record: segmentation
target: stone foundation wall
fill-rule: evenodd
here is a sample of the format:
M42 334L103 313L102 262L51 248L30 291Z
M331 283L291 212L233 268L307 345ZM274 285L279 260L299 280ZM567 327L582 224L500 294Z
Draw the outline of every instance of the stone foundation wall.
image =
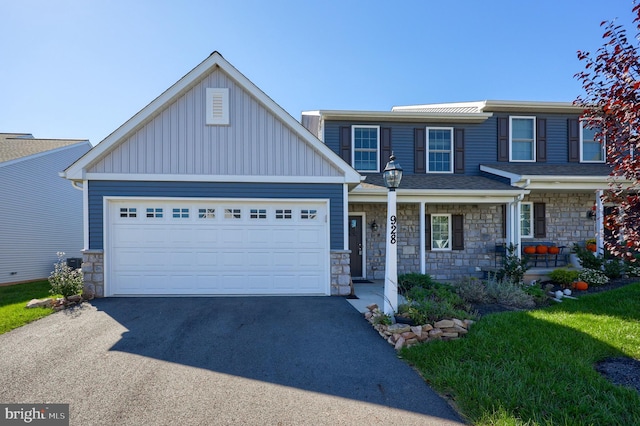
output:
M334 250L330 252L331 262L331 296L342 296L350 294L351 290L350 281L351 283L350 258L351 250Z
M84 281L83 298L104 297L104 255L103 250L85 250L82 252L83 256L82 270L84 277Z
M496 267L495 246L505 241L502 235L502 204L427 204L425 208L426 214L464 214L464 251L426 251L426 272L438 280L455 280L470 276L482 277L479 268ZM575 242L582 242L595 236L595 221L587 217L587 212L595 202L595 193L586 193L545 193L529 195L522 201L529 202L544 202L546 206L546 218L547 230L546 237L537 240L550 241L570 247ZM386 204L356 203L349 206L349 212L364 212L366 216L365 232L366 238L366 279L384 279L386 222ZM419 203L398 203L397 209L398 223L398 274L413 272L420 272L420 232ZM377 231L372 231L369 225L374 221L379 225ZM527 238L522 241L536 241L536 239Z

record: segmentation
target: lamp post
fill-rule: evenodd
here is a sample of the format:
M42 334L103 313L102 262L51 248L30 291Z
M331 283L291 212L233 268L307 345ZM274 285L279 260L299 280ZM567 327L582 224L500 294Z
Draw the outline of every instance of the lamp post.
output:
M395 160L393 152L383 172L384 185L388 188L387 215L386 242L384 298L384 314L393 315L398 307L397 268L397 232L396 201L396 188L399 188L403 170Z

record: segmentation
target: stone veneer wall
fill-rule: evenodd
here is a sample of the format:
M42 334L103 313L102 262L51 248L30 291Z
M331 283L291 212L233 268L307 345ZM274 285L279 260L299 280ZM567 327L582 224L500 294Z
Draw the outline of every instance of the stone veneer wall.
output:
M351 290L350 281L351 283L350 268L350 250L333 250L330 255L331 259L331 287L330 291L331 295L337 295L342 296L350 294Z
M447 213L464 215L465 250L459 251L428 251L426 255L426 272L438 280L455 280L470 276L480 277L482 273L477 268L495 266L495 245L505 241L502 235L502 213L500 204L427 204L425 210L427 214ZM525 239L525 241L550 241L570 247L574 243L594 237L595 222L586 215L595 200L595 193L542 193L528 196L523 201L546 203L547 232L545 239ZM386 204L357 203L349 206L350 212L363 212L367 215L365 227L367 256L365 273L367 279L384 279L385 254ZM419 207L418 203L399 203L397 208L398 224L398 274L413 272L420 272L420 248ZM374 221L378 224L378 230L373 232L368 225Z
M103 250L83 250L83 259L82 268L84 279L84 284L83 295L85 298L104 297L104 255Z

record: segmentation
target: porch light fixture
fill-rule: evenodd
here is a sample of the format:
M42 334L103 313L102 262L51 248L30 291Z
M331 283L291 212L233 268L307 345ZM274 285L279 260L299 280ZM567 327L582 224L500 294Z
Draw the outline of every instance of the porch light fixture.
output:
M396 189L400 185L403 170L395 160L393 152L383 172L383 178L385 185L388 189L387 217L385 263L384 305L384 313L388 315L394 315L398 307L397 266L397 240Z
M375 232L377 231L379 227L375 220L374 220L370 223L370 227L373 232Z
M393 153L392 153L388 162L383 172L383 178L385 186L391 191L395 191L395 189L399 187L402 178L403 170L401 166L395 161L396 158Z

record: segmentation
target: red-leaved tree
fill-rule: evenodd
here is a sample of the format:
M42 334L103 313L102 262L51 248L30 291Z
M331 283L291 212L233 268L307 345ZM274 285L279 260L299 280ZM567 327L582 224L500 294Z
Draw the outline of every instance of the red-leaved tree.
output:
M640 252L640 178L640 62L638 37L630 41L624 28L613 21L603 21L601 25L605 30L603 36L604 44L593 57L589 52L578 51L578 58L585 63L585 70L575 75L582 83L585 95L578 97L575 103L585 107L583 119L587 121L586 125L595 128L597 139L605 141L606 151L606 162L612 166L611 180L608 191L603 195L603 202L616 205L613 212L605 217L605 226L611 233L611 238L605 239L606 248L615 256L633 260L634 254ZM634 4L632 9L636 30L640 33L640 4Z

